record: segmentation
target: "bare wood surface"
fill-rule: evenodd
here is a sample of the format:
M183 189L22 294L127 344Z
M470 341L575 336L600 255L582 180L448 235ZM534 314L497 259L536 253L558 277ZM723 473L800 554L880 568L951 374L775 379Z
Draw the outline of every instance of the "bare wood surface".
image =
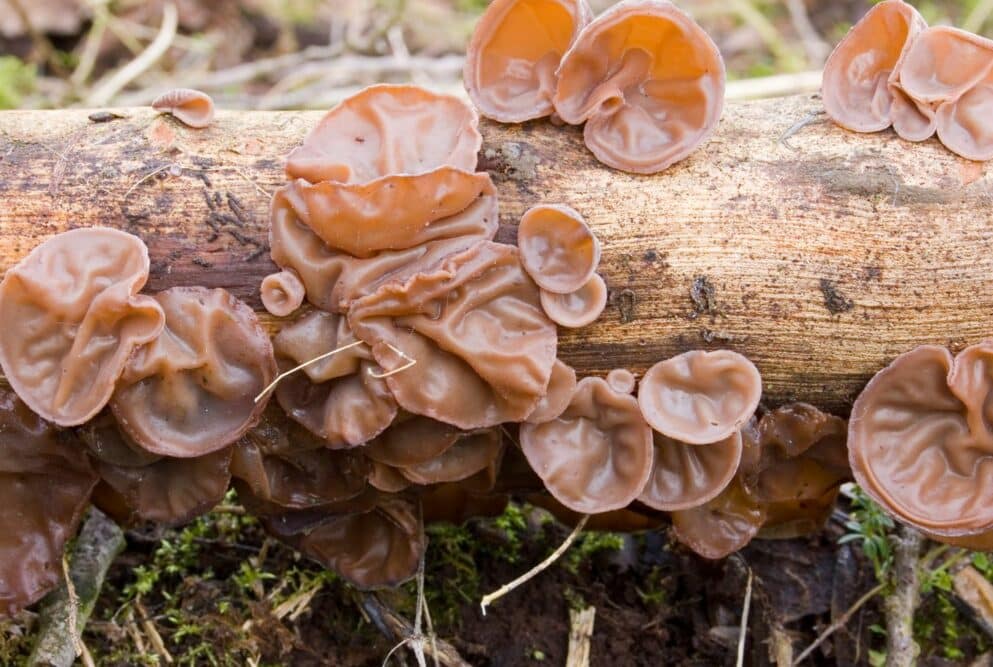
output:
M819 99L804 96L729 105L715 138L685 162L658 176L638 177L609 170L595 161L582 145L581 131L540 122L506 126L483 123L485 140L480 166L491 171L502 195L500 240L513 241L519 215L538 202L567 202L584 214L604 243L601 271L611 288L611 304L597 325L561 336L561 356L584 373L601 373L621 365L640 373L656 361L691 348L728 347L750 356L762 372L769 404L801 399L844 413L867 379L896 355L924 342L960 347L993 334L993 179L984 165L956 158L934 141L910 145L891 133L858 136L831 125L821 113ZM212 128L193 131L144 107L117 111L126 117L97 123L86 110L0 112L0 270L5 270L45 237L68 228L102 224L135 232L148 243L154 261L150 290L193 284L226 287L259 310L258 282L273 269L266 249L268 194L283 183L282 158L317 121L320 112L220 112ZM783 143L780 136L798 124L803 126Z
M580 610L570 608L570 629L566 667L589 667L591 651L591 640L594 628L596 608L591 606Z

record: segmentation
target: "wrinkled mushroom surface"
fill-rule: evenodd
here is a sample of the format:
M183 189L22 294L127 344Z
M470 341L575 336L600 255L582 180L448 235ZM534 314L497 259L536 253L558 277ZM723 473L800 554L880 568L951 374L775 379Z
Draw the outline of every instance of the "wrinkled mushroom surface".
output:
M554 420L539 424L522 424L520 428L520 445L531 466L557 500L574 511L589 514L601 513L625 507L638 497L648 480L652 467L652 431L644 420L634 397L616 392L601 378L584 378L577 386L568 408Z
M688 445L653 431L654 455L651 474L644 489L638 497L639 501L655 509L670 511L687 509L701 505L713 499L725 489L737 471L742 454L742 437L738 431L722 441L705 445Z
M61 433L37 416L9 390L0 390L0 617L9 616L38 600L63 579L61 563L65 543L74 535L93 488L98 479L85 454L84 448L65 433Z
M273 339L273 345L276 356L300 364L313 360L331 351L357 342L344 317L314 309L281 329ZM357 373L360 361L372 359L368 347L363 344L354 346L303 367L299 372L308 377L314 384Z
M626 0L615 5L585 27L562 60L554 105L559 117L571 124L586 122L584 136L586 144L600 161L614 168L637 173L655 173L685 158L712 134L717 125L724 103L725 67L717 47L703 29L684 13L665 0Z
M746 357L726 349L711 352L694 350L676 356L658 363L649 369L642 378L639 388L638 399L646 420L657 431L671 438L690 444L708 444L727 438L740 429L753 414L761 397L762 385L758 370Z
M569 294L582 288L592 277L599 263L601 250L599 242L580 214L570 207L562 205L540 205L531 208L522 216L518 229L518 245L523 266L538 286L547 291L559 294Z
M149 276L149 260L146 246L138 237L113 229L96 227L68 231L48 239L7 272L0 286L0 319L6 323L0 330L0 365L11 387L32 410L44 418L63 426L82 424L96 415L107 403L133 349L156 338L163 329L165 317L161 306L152 297L137 295Z
M469 172L474 171L482 141L476 111L457 97L435 93L417 86L382 84L368 87L332 108L287 159L286 172L290 179L302 178L313 183L328 181L347 183L367 183L387 175L420 174L447 166Z
M137 350L127 365L111 401L111 406L123 430L142 447L151 452L172 457L195 457L219 450L237 440L258 420L266 402L253 400L275 376L276 365L270 341L251 308L224 290L195 287L175 287L159 293L154 297L165 314L166 328L157 339Z
M553 366L548 386L545 394L525 420L530 423L540 423L551 420L557 417L567 408L577 384L577 379L575 370L560 360L556 360Z
M757 535L765 520L765 509L753 500L736 477L716 498L700 506L672 513L673 532L678 541L687 546L702 557L715 560L723 558L743 548Z
M501 122L514 123L547 116L553 112L552 100L557 82L556 72L562 58L579 32L592 18L592 12L584 0L497 0L489 5L477 24L467 49L464 71L464 83L470 98L483 115Z
M291 314L301 306L306 296L306 290L300 278L291 268L266 276L263 280L260 287L260 294L263 305L268 312L278 317L285 317Z
M579 328L593 323L602 313L606 305L608 292L606 284L599 274L595 274L577 291L566 294L553 293L542 289L540 293L540 299L543 310L552 321L564 327L571 328Z
M214 118L215 112L214 103L210 96L203 92L187 88L178 88L166 92L156 98L151 104L152 108L158 111L170 114L187 126L199 129L208 127Z

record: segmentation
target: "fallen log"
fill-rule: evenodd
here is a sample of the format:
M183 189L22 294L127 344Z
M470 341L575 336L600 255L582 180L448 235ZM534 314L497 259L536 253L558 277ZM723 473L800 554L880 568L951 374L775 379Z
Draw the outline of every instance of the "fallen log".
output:
M540 202L566 202L584 214L604 244L601 272L610 286L610 307L594 326L561 335L561 356L585 375L623 366L640 373L656 361L692 348L730 348L748 355L763 373L767 403L803 400L844 414L866 380L897 354L921 343L941 343L956 349L993 334L993 179L983 165L953 156L936 141L910 145L891 133L856 135L835 127L821 113L817 97L804 96L729 105L716 136L686 161L657 176L642 177L616 172L597 163L583 146L581 131L540 122L506 126L485 122L480 167L491 171L501 194L501 241L514 241L516 221L527 207ZM209 130L191 130L144 107L114 111L14 111L0 113L0 269L5 270L46 237L76 226L108 225L136 233L150 246L153 265L151 291L178 285L223 286L261 311L257 285L273 269L266 242L269 194L283 183L282 158L321 117L318 112L220 112Z

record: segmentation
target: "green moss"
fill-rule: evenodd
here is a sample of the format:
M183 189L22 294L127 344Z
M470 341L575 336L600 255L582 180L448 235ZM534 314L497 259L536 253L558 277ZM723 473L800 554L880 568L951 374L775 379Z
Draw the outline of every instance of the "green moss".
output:
M14 109L20 106L24 96L33 91L36 83L37 71L34 65L28 65L15 56L5 55L0 57L0 109Z

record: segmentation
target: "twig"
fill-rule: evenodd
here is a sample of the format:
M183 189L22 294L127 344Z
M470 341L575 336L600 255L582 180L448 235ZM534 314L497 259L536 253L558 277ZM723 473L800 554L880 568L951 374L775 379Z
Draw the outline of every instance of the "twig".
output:
M62 562L62 566L64 579L68 601L68 630L71 636L73 643L76 657L82 656L85 648L81 638L81 633L79 627L79 614L80 602L71 578L69 568L68 558L63 553Z
M980 0L966 18L962 26L963 29L969 32L978 33L982 28L990 16L993 12L993 0Z
M178 24L178 13L175 5L171 2L163 5L163 17L160 29L155 39L136 58L120 69L104 78L89 95L86 100L87 106L102 106L106 104L120 91L162 57L168 49L175 37Z
M483 597L480 604L483 616L486 616L486 608L493 603L546 569L565 553L571 545L578 537L586 525L590 515L584 515L563 543L551 554L532 569L495 591Z
M31 40L40 63L49 65L56 74L61 76L65 74L61 65L54 57L55 49L52 43L45 34L38 29L30 19L30 14L20 0L8 0L14 11Z
M785 0L793 26L801 40L810 65L817 67L821 67L832 49L819 34L810 19L804 0Z
M789 143L789 139L799 133L802 129L815 122L818 117L826 113L823 111L813 111L788 129L779 137L779 143L786 148L792 151L796 152L798 149Z
M374 593L367 593L361 597L359 601L362 611L372 624L385 636L394 641L403 637L409 637L413 635L413 626L406 620L385 604ZM435 643L430 643L425 647L427 652L431 653L444 667L470 667L469 663L462 659L457 650L448 643L438 639Z
M749 567L741 621L738 642L736 667L743 667L744 662L748 623L751 603L753 582L753 572Z
M135 600L135 605L141 618L141 625L145 634L149 639L156 653L168 664L172 664L175 660L167 649L161 636L148 614L146 610L139 600Z
M588 667L590 662L591 639L594 627L596 608L591 606L581 610L570 610L570 629L566 667Z
M919 652L919 648L913 637L913 620L920 598L920 576L919 559L924 537L916 530L905 525L894 538L895 543L894 567L893 571L895 588L893 594L887 597L884 604L887 632L887 648L886 667L911 667L915 662Z
M92 24L84 39L82 49L75 69L70 77L70 82L74 87L78 88L84 85L92 73L100 51L100 47L107 28L108 18L108 12L104 4L99 4L94 10L94 16Z
M819 635L814 642L807 647L793 662L794 667L798 666L819 647L826 640L837 631L845 626L856 612L874 597L882 592L885 588L885 583L880 583L862 596L836 621L832 624Z
M726 100L744 100L779 97L797 94L817 92L820 88L822 80L822 72L817 70L731 81L726 85Z

